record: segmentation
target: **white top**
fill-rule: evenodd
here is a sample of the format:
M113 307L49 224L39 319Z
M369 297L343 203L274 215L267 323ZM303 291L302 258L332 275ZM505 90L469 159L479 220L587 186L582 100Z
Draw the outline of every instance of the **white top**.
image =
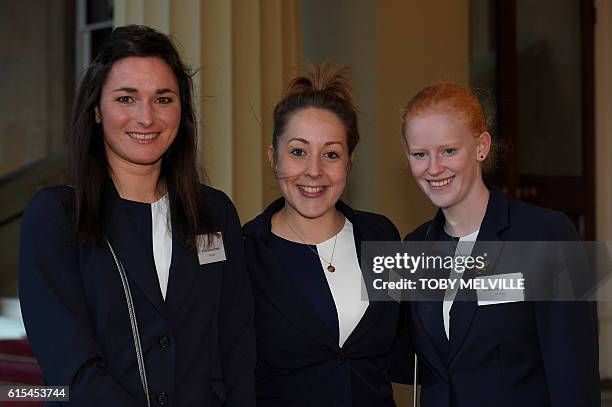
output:
M335 268L335 272L331 273L327 271L329 263L320 259L337 311L339 326L339 346L342 347L365 313L369 305L367 294L363 295L366 299L362 299L362 293L367 293L357 256L352 223L346 218L345 223L337 238L332 264ZM316 245L319 255L326 260L331 260L335 236Z
M21 313L20 303L18 298L0 298L0 340L15 339L20 339L26 336L26 332Z
M443 315L444 327L447 338L450 339L450 312L459 286L459 282L452 288L448 288L445 292L443 304ZM470 234L459 238L459 241L456 248L454 256L457 257L464 257L470 255L477 238L479 231L478 230ZM453 269L448 279L453 279L462 280L463 273L458 272Z
M165 301L168 284L169 271L172 255L172 238L168 196L166 193L161 199L151 204L153 254L156 269L163 298Z

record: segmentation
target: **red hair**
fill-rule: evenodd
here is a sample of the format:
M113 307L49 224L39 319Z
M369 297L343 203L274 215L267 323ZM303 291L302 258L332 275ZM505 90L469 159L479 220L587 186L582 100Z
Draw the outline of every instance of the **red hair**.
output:
M483 107L474 94L470 91L459 85L452 83L441 83L423 89L414 96L402 110L402 133L405 134L407 124L413 118L428 113L436 112L441 113L448 112L456 114L463 120L476 135L480 135L482 132L487 131L487 125Z

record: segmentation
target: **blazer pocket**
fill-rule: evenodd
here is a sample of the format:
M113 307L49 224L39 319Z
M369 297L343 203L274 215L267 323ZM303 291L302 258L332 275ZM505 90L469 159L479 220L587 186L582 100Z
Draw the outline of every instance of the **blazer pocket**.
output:
M210 381L210 386L220 402L222 403L226 402L226 392L225 388L224 383L223 381Z

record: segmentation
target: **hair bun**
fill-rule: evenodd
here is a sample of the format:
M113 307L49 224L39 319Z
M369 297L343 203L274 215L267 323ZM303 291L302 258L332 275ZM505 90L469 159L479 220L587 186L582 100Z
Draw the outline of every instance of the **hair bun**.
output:
M304 76L297 77L290 82L287 95L295 95L321 92L328 96L334 96L342 100L349 105L351 109L355 109L351 94L352 90L352 85L348 77L351 70L346 66L335 66L325 63L323 64L314 65L309 68Z

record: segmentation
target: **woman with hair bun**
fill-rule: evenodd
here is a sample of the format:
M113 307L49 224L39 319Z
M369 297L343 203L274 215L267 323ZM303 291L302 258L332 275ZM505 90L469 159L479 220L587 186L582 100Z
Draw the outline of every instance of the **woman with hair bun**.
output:
M258 360L256 371L257 406L364 406L394 406L390 380L387 373L388 357L398 326L399 304L369 301L361 299L364 280L359 261L360 242L368 240L399 240L398 231L385 216L353 210L339 199L345 188L359 137L356 111L344 70L322 65L313 68L307 75L293 79L285 96L275 107L272 143L268 150L270 163L283 195L244 227L248 266L255 297L255 320Z
M407 323L411 332L412 343L420 362L421 406L426 407L459 406L540 406L595 407L600 405L597 323L594 302L516 301L521 297L506 297L503 291L497 292L496 301L477 301L478 295L461 296L455 291L447 289L443 300L432 302L413 302L408 305ZM443 83L420 90L403 109L402 130L411 171L418 185L439 210L433 219L420 226L404 239L410 241L457 241L455 255L468 256L476 242L544 241L577 241L575 228L564 214L540 208L510 199L483 181L483 169L491 159L492 141L481 104L471 92L456 84ZM470 273L465 272L462 278L466 279Z

